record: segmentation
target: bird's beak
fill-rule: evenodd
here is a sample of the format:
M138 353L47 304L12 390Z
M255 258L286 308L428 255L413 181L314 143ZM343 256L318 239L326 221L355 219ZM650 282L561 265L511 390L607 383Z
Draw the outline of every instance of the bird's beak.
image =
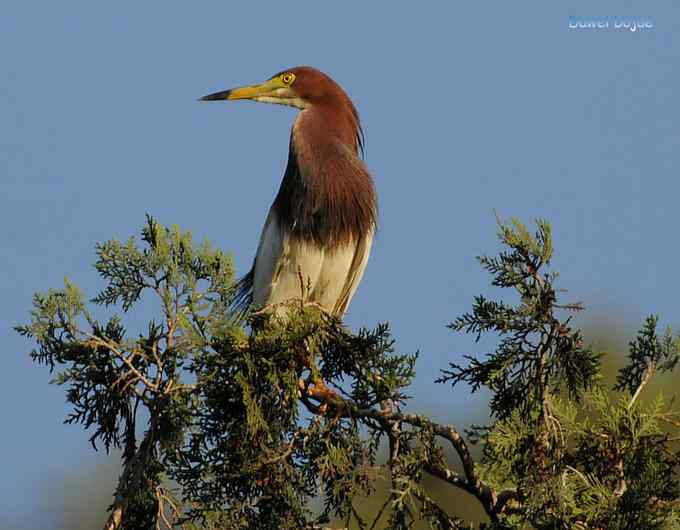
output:
M247 99L256 99L262 97L272 96L274 91L281 87L272 79L261 84L246 86L218 92L201 97L200 101L232 100Z

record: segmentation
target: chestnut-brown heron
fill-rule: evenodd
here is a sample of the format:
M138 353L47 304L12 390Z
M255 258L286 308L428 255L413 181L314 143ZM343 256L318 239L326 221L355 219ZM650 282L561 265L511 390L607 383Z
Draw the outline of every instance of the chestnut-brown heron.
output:
M305 302L316 303L333 315L341 316L345 313L362 277L370 252L377 219L377 201L372 179L363 161L363 135L357 110L345 91L330 77L314 68L303 66L281 71L261 84L231 89L201 97L203 101L244 99L291 106L300 109L291 130L288 161L281 185L267 216L251 270L236 285L235 309L242 315L252 308L259 308L303 297Z

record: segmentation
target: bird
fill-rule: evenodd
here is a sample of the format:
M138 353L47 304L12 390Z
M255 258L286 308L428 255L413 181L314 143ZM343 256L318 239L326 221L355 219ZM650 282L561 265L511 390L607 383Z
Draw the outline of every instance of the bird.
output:
M244 318L254 310L276 306L293 299L315 304L331 315L341 318L345 313L364 274L377 225L378 207L374 182L363 160L364 137L358 112L345 90L328 75L313 67L299 66L278 72L262 83L220 91L201 97L201 101L246 100L290 106L299 109L291 129L288 159L281 184L267 215L250 271L236 283L233 305L234 313Z

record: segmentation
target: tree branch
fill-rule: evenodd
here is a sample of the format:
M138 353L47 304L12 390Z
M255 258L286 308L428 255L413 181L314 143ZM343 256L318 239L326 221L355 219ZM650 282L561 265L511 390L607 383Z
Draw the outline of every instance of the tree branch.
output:
M510 501L517 498L517 493L513 490L505 490L499 493L481 481L476 473L474 460L465 441L457 429L450 425L442 425L434 422L422 415L406 414L387 408L380 410L372 408L360 408L354 403L335 395L331 401L325 402L320 406L315 406L310 402L310 398L321 399L319 395L306 392L309 387L304 385L300 385L302 402L311 413L324 415L326 411L325 405L334 407L339 417L369 418L375 420L382 426L383 430L390 439L391 453L402 441L392 439L402 434L400 430L393 430L394 425L406 424L422 429L430 429L436 435L449 441L461 460L464 472L463 476L443 466L435 464L429 464L424 467L427 473L471 494L479 500L485 511L490 517L495 518L509 506Z
M154 435L154 429L149 429L134 456L127 461L124 465L124 469L117 486L113 505L112 505L108 519L102 530L117 530L122 523L125 511L129 503L130 493L138 488L144 478L145 465L146 461L149 456L155 442Z
M630 410L640 395L642 390L651 379L655 372L655 367L652 363L645 371L644 375L642 379L630 401L627 407Z

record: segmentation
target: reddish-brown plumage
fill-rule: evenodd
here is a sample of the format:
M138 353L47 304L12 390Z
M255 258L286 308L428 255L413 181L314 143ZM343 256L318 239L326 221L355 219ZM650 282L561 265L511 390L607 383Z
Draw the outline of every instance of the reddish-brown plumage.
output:
M286 71L297 75L291 89L309 105L298 116L291 132L288 163L282 183L273 206L282 227L293 236L324 246L332 246L345 243L351 239L357 240L375 228L377 213L377 202L372 180L360 157L362 147L362 133L357 110L343 89L327 75L311 67L298 67Z

